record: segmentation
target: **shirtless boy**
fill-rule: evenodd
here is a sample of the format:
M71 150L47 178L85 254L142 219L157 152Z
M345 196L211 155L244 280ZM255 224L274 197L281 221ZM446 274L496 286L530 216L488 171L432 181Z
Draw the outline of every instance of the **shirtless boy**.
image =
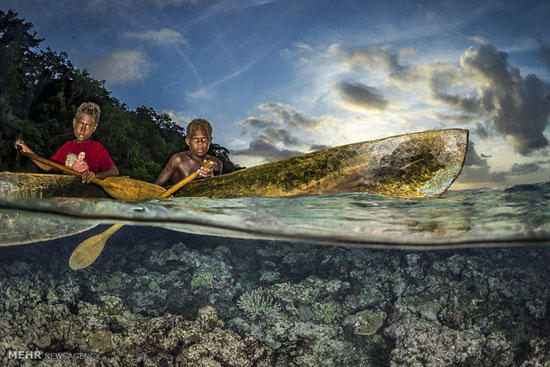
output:
M185 140L190 150L177 153L172 156L154 183L158 185L162 185L170 178L173 185L199 169L199 177L209 177L215 174L221 174L223 167L222 161L215 157L207 154L212 140L212 128L209 122L203 119L194 119L189 124L186 131L187 133ZM213 169L208 169L202 166L206 161L211 161L213 165Z

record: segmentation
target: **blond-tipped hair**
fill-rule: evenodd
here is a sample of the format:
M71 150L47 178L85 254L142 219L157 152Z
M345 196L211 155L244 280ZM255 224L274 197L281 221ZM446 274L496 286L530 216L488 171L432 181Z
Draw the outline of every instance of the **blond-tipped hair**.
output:
M94 120L94 123L97 124L99 120L101 112L100 106L98 104L91 102L85 102L81 104L80 104L76 112L74 119L78 120L81 115L86 114L92 116Z

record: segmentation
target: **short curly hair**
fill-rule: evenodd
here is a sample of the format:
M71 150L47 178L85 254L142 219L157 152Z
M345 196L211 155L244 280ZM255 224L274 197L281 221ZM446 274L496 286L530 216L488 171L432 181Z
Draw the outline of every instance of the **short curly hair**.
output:
M76 112L74 119L77 120L81 117L79 116L86 114L92 116L94 120L94 123L97 124L99 120L101 112L101 109L99 105L95 103L91 102L85 102L81 104L80 104Z
M212 129L211 125L207 120L198 118L200 119L195 119L191 121L188 125L186 130L187 134L187 137L191 138L192 135L194 131L198 128L203 128L209 137L211 137L212 133Z

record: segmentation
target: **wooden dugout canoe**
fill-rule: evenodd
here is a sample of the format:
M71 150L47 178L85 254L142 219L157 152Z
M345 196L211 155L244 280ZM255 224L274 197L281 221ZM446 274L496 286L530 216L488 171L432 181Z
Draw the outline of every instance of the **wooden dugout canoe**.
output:
M263 196L275 197L302 194L329 194L361 192L399 197L424 197L439 196L444 193L460 173L464 163L468 142L468 129L445 129L406 134L370 141L330 148L253 167L224 175L192 182L177 192L175 196L202 196L216 198Z
M274 197L302 194L332 194L358 192L400 197L428 197L439 196L444 193L459 175L464 164L468 142L468 129L443 129L399 135L376 140L350 144L292 157L241 170L228 174L191 182L177 192L175 196L201 196L213 198L229 198L263 196ZM63 175L10 173L3 171L0 175L0 198L24 198L62 196L69 197L107 197L101 188L94 185L82 185L77 178Z

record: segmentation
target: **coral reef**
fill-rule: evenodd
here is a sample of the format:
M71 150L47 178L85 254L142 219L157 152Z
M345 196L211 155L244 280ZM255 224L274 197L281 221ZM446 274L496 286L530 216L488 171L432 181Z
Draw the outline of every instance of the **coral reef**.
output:
M107 247L99 260L91 267L79 272L68 270L67 261L76 241L62 241L16 248L0 248L0 366L275 366L279 367L348 366L380 367L385 366L511 366L530 367L550 365L550 270L546 264L550 259L550 249L545 247L500 248L433 252L388 251L293 244L275 241L251 241L173 234L150 228L128 227L135 237ZM42 358L18 358L17 351L41 352ZM50 257L43 261L46 245Z
M347 316L343 321L343 325L350 328L353 333L357 335L372 335L382 326L383 322L383 317L378 313L368 310L364 310L359 313Z
M2 286L2 291L11 295L11 303L0 306L2 335L0 346L0 365L5 366L19 366L24 361L26 365L57 366L81 366L98 365L121 366L240 366L270 366L270 351L257 340L251 337L242 338L234 332L225 328L213 307L207 306L200 309L195 321L188 321L181 316L168 314L152 318L133 313L125 308L118 297L103 296L101 305L76 300L80 289L75 283L71 289L65 289L65 294L59 294L35 275L28 274L18 280ZM40 358L27 360L10 357L10 351L40 351ZM74 355L87 358L78 359Z
M272 300L274 299L268 295L265 295L262 287L250 291L242 294L237 302L239 308L254 318L261 316L268 317L275 317L279 314L280 310L280 306Z

